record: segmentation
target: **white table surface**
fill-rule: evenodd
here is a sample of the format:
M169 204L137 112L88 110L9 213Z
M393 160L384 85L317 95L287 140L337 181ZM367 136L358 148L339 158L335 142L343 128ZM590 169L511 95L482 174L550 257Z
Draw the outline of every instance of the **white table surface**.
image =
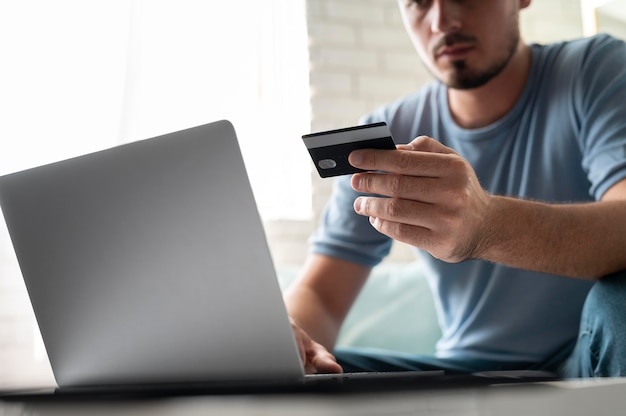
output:
M224 396L172 397L165 398L132 400L62 400L0 401L0 416L79 415L179 415L183 416L210 415L353 415L435 415L439 416L546 415L626 415L626 379L606 379L602 380L574 381L549 383L436 390L426 390L357 394L240 395Z

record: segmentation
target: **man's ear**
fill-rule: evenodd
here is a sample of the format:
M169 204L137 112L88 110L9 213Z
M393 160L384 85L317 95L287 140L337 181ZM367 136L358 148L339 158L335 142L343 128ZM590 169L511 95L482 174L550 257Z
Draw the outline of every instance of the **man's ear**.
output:
M524 9L530 6L532 0L519 0L519 6L520 10L523 9Z

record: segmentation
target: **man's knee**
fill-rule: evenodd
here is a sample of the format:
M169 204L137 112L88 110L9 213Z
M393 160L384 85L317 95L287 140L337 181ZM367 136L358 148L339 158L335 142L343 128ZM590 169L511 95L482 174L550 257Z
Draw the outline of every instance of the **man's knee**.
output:
M617 320L613 324L626 325L626 321L624 318L624 311L626 311L626 271L621 272L606 276L594 284L587 297L583 311L585 318L593 318L598 317L598 314L604 315L612 321Z
M585 355L576 357L576 359L583 363L584 370L582 376L596 376L601 377L626 376L626 271L604 277L593 286L588 295L583 310L579 338L576 353Z
M607 276L595 283L589 293L584 306L583 311L582 323L587 326L587 329L594 331L603 338L610 342L610 344L604 343L602 350L598 351L599 354L605 353L614 348L623 351L624 358L626 359L626 271Z

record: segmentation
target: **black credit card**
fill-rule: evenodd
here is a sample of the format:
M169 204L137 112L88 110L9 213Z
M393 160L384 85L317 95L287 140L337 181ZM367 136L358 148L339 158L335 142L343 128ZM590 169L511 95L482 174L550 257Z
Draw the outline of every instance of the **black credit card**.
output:
M348 154L357 149L396 149L391 133L385 122L376 123L309 134L301 136L319 174L323 178L356 173L364 170L353 167L348 161Z

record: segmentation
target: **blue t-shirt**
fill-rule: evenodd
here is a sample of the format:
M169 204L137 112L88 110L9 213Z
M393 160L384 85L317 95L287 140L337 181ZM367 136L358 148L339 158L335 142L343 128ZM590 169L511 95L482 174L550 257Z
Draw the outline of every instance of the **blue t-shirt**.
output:
M605 35L548 45L531 45L532 63L527 83L513 110L496 122L483 128L465 129L457 125L450 114L446 86L436 82L365 117L363 123L385 121L389 126L396 143L406 143L420 135L427 135L454 149L471 163L483 187L490 193L555 203L598 201L607 189L626 176L626 44ZM592 282L528 271L479 260L450 264L437 260L425 252L417 250L423 260L434 296L443 335L437 346L437 355L444 358L477 359L517 362L541 362L577 337L582 306ZM372 228L367 218L354 214L353 203L358 194L350 186L348 176L335 180L333 192L317 232L311 237L312 251L371 266L378 264L389 251L392 241Z

